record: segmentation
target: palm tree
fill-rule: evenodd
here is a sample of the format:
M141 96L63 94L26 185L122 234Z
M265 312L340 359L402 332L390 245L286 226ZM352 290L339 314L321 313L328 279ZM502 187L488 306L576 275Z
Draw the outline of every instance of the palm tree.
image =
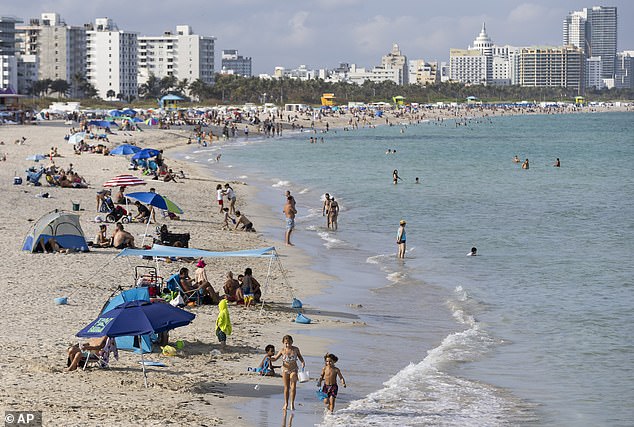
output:
M145 99L153 99L158 98L162 95L161 79L157 78L153 73L150 73L146 83L140 86L139 91L139 95Z
M211 88L211 86L200 79L196 79L195 81L191 82L188 89L191 96L195 98L200 101L201 100L209 97Z
M66 80L62 79L57 79L53 81L52 81L50 85L50 88L53 93L58 93L58 97L59 99L62 95L65 96L69 90L71 86Z

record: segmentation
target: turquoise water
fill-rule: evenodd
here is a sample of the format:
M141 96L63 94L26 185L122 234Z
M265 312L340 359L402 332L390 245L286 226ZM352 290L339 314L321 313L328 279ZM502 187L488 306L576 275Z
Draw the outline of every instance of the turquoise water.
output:
M634 175L631 170L634 153L633 113L611 113L544 116L517 116L470 122L467 126L428 123L322 134L325 143L309 144L308 132L260 142L233 144L223 147L223 172L228 177L239 178L262 188L261 199L279 213L284 189L292 189L300 209L295 243L315 255L316 267L337 276L324 295L312 298L307 303L356 314L367 326L346 332L316 332L338 339L331 351L337 353L350 388L341 391L336 414L323 417L319 403L301 388L297 399L306 399L306 421L339 426L395 425L494 425L627 426L634 422L633 326L634 269L630 259L634 251ZM321 194L332 193L341 205L338 232L327 232L321 213ZM407 220L408 252L403 263L396 260L395 236L400 218ZM530 170L523 170L510 160L515 155L530 159ZM394 186L391 181L392 169L398 169L403 181ZM477 246L479 257L465 257L471 246ZM212 154L201 152L191 155L201 161ZM318 372L320 360L313 360L313 371ZM562 168L551 166L559 156ZM282 234L281 226L266 232Z

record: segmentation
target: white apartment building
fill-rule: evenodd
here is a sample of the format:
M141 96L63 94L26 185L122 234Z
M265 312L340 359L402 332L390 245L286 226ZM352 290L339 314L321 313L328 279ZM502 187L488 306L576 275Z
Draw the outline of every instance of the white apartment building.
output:
M449 77L451 81L467 84L486 84L490 58L482 54L479 50L465 49L450 49Z
M585 83L587 88L601 89L606 86L602 78L602 62L601 57L590 57L586 59L586 67L585 71L586 81Z
M6 89L10 88L17 91L18 85L18 73L17 60L16 56L12 55L0 55L0 69L2 73L0 77L0 89Z
M441 77L438 67L438 62L427 62L423 59L418 60L413 60L409 62L409 83L422 85L440 83Z
M16 24L22 22L16 18L10 17L0 16L0 68L2 73L0 77L0 89L6 89L10 88L16 91L18 85L17 70L16 47Z
M520 86L537 87L563 87L576 89L579 94L583 94L585 81L584 71L585 65L585 57L582 50L573 46L565 46L561 47L536 47L524 48L520 49L519 68L519 82Z
M198 79L210 85L214 80L214 69L215 37L195 35L189 25L177 25L176 33L166 32L161 36L143 36L138 39L139 47L138 51L139 69L139 84L145 84L151 73L158 78L173 76L179 80L187 79L190 83Z
M97 18L94 27L86 32L87 53L86 58L86 76L89 82L97 89L99 96L103 99L109 99L118 98L127 100L136 98L138 94L137 75L138 71L137 62L137 33L119 30L110 18Z
M617 53L617 66L615 72L615 88L621 88L634 89L634 50L629 51L624 51Z
M397 84L402 84L403 78L403 70L400 68L385 68L381 66L374 67L371 71L364 68L357 68L355 64L351 64L347 77L347 81L360 85L361 85L366 81L370 81L376 83L380 83L388 81L392 81Z

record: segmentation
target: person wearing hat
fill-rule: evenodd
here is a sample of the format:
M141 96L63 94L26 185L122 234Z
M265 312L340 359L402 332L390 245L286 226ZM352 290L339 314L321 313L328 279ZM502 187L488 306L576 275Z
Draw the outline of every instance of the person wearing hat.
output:
M406 221L401 219L400 224L397 233L398 255L398 258L403 258L405 257L406 245L406 233L405 229Z
M197 289L203 295L207 294L211 298L212 304L216 305L220 301L220 297L209 282L206 273L205 268L206 264L202 258L201 258L196 265L196 270L194 276L194 281L192 284L192 288Z

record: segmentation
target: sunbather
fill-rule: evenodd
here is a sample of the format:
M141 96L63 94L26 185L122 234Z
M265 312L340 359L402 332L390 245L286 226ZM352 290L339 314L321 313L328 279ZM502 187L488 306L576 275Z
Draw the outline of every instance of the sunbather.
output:
M102 336L104 337L90 339L88 342L81 345L76 344L68 348L67 371L75 371L80 363L85 363L87 357L90 357L91 354L96 355L105 347L108 336Z
M115 230L112 237L112 244L115 248L119 249L130 248L134 248L135 246L134 241L134 237L128 232L124 230L123 224L117 223L115 227Z

